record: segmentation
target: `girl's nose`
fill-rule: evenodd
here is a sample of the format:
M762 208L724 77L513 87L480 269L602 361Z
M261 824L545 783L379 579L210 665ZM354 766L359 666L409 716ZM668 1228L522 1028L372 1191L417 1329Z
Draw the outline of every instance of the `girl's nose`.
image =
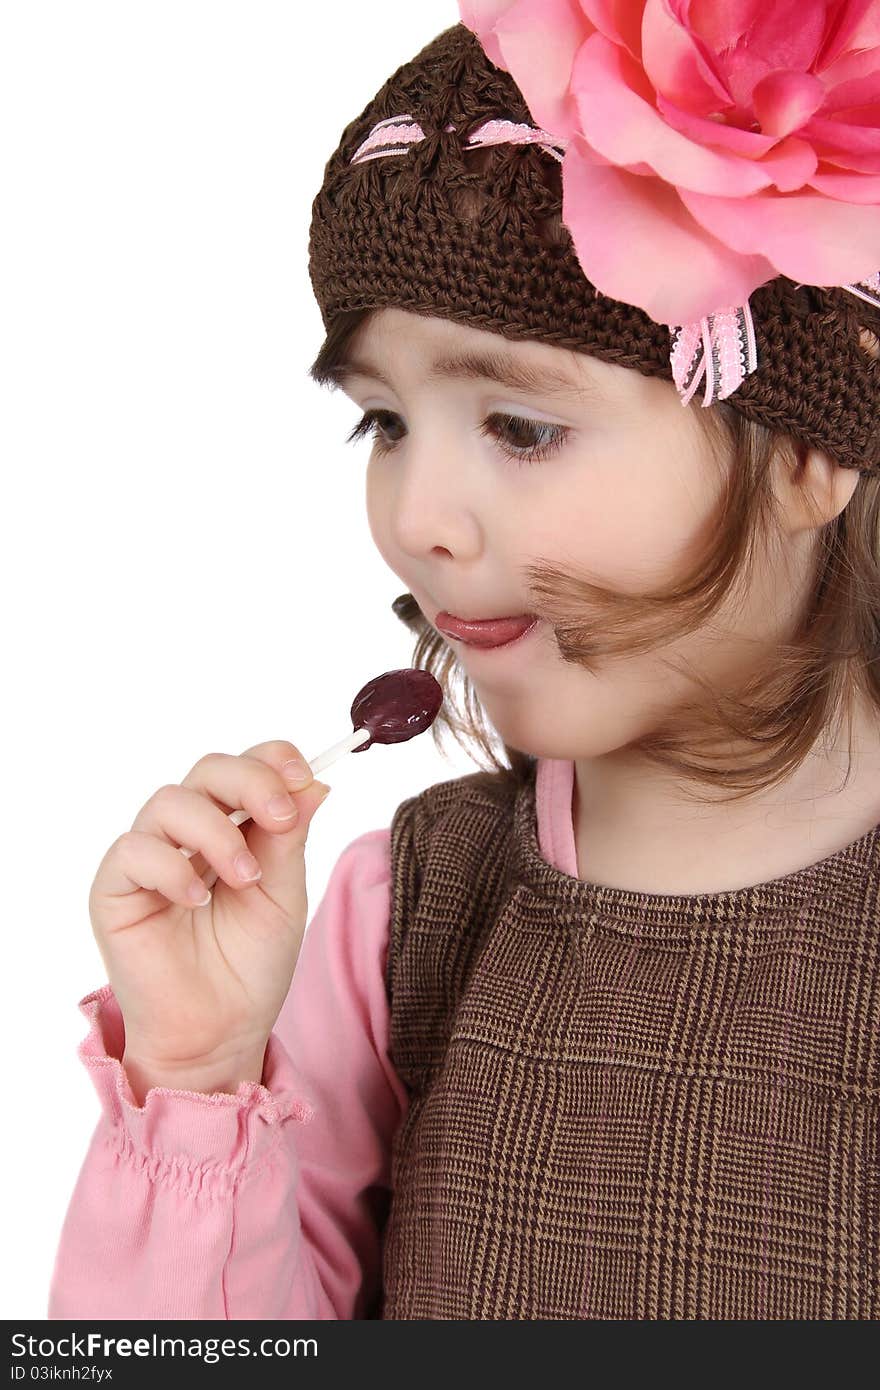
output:
M482 543L482 526L479 510L480 504L470 484L466 460L453 453L454 446L441 444L423 448L413 447L408 450L406 461L394 478L394 491L390 514L396 545L416 559L436 552L451 555L461 560L472 558Z

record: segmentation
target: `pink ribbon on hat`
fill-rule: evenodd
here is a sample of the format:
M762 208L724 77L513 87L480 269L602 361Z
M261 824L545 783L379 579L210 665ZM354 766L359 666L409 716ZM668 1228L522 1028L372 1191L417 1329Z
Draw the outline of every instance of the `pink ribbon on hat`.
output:
M352 156L350 163L361 163L384 155L405 154L409 145L425 139L425 132L410 114L387 118L378 122ZM548 132L522 123L517 123L504 119L490 119L472 131L465 148L506 143L520 144L537 143L561 162L567 145ZM455 131L456 126L448 123L444 128L445 132Z
M758 366L755 328L749 301L742 305L727 306L695 322L671 327L670 362L674 381L683 406L688 405L700 384L704 382L702 405L707 407L732 395ZM499 144L537 144L559 162L563 160L568 143L543 129L501 118L487 120L472 131L464 147L470 149ZM410 146L424 139L426 133L410 113L387 118L376 123L349 161L354 164L390 155L405 155ZM839 287L880 309L880 274L879 270L864 280ZM455 125L446 124L444 132L455 131Z

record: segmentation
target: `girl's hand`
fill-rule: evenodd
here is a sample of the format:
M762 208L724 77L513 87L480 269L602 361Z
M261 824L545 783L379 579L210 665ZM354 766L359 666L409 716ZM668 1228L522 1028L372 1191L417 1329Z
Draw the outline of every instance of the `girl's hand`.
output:
M307 920L304 849L311 818L329 789L313 778L296 792L281 769L290 758L305 760L294 745L278 740L254 746L240 755L210 754L199 760L179 785L164 785L145 803L129 829L111 845L99 866L90 891L89 910L94 934L125 1022L125 1068L154 1084L211 1090L239 1077L259 1080L264 1050L290 986ZM194 906L191 891L203 898L207 890L197 877L208 863L218 872L211 899L205 906ZM298 813L295 819L274 819L272 798L291 796ZM254 882L236 861L243 852L252 854L263 874ZM227 814L242 807L254 819L239 829ZM191 859L182 855L180 846L196 850Z

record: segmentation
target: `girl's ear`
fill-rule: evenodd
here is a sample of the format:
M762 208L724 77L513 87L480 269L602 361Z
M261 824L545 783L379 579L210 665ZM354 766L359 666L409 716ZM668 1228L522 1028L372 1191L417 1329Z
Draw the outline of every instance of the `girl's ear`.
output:
M794 456L789 458L789 470L786 503L786 514L792 531L824 525L836 518L848 503L858 483L861 473L857 468L844 468L823 451L796 440L794 444ZM861 349L874 361L880 360L880 337L866 326L860 326L859 340Z
M824 451L808 445L802 441L795 441L795 459L790 461L789 479L784 486L785 495L782 502L790 532L821 527L834 520L846 506L852 496L861 475L859 469L840 465Z

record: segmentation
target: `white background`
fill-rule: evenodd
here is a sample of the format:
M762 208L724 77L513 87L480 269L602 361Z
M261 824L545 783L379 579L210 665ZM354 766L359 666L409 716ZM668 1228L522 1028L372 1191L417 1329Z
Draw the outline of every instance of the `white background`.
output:
M410 664L414 641L389 607L404 586L374 549L363 503L368 442L342 443L360 414L349 399L313 385L306 374L324 335L308 277L307 248L311 203L341 133L395 68L460 17L455 0L343 0L315 7L289 0L7 1L0 11L0 407L3 616L3 971L2 1318L43 1318L60 1226L99 1113L96 1093L75 1049L89 1031L76 1003L107 979L87 915L90 885L103 854L159 785L179 781L202 755L286 737L310 757L351 732L350 701L374 674ZM449 738L444 758L428 734L402 745L346 756L319 776L335 789L315 818L307 851L310 916L343 848L366 830L387 826L398 803L433 783L477 769Z

